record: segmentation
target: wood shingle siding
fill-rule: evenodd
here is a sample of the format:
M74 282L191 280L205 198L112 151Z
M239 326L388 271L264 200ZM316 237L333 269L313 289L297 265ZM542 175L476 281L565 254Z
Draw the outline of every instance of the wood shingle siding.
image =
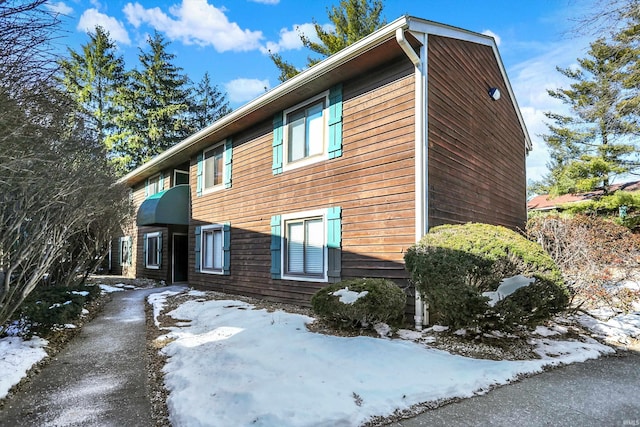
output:
M445 37L430 35L428 45L429 65L428 72L429 198L429 223L431 227L445 223L483 222L500 224L512 228L522 228L526 219L525 138L502 78L491 47ZM502 95L501 100L493 101L486 93L491 86L498 87Z
M413 68L408 61L396 61L343 84L343 137L342 156L274 175L272 171L272 120L266 120L233 136L233 188L197 196L192 185L192 223L189 234L191 248L195 245L195 226L229 221L231 225L231 267L229 276L195 273L195 254L190 252L190 284L223 291L268 298L274 300L307 304L312 294L325 284L311 282L271 279L270 216L340 206L342 210L342 278L357 277L386 277L401 280L406 278L402 254L414 241L414 88ZM196 164L194 159L190 166L191 182L195 182Z

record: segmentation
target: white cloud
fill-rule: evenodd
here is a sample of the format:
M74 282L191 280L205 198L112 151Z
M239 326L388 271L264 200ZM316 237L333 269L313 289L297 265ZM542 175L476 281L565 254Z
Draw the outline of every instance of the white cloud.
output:
M269 80L263 80L242 78L238 78L225 84L225 89L231 103L243 103L252 100L263 93L270 88Z
M260 49L264 53L277 53L288 50L298 50L302 48L303 44L299 35L303 35L313 42L319 43L320 41L318 37L313 23L305 23L303 24L294 24L291 29L283 28L280 31L280 36L278 42L269 41ZM334 27L330 24L325 24L322 28L326 31L333 31Z
M568 108L558 100L549 96L546 90L567 87L571 82L556 70L556 66L569 67L575 63L576 58L583 56L585 42L574 39L552 44L547 44L545 49L541 53L511 67L508 72L512 86L533 145L533 149L527 159L527 180L538 180L548 172L546 165L549 160L548 150L541 136L548 131L545 123L549 121L543 113L550 111L562 114L568 114ZM535 50L529 46L530 52Z
M61 1L57 2L53 2L49 1L45 5L48 9L56 13L58 13L64 15L70 15L73 11L73 9Z
M263 37L262 32L243 29L236 23L229 21L223 10L210 5L207 0L184 0L179 4L169 8L170 16L158 7L148 9L137 3L127 3L122 10L130 23L137 28L144 24L148 24L155 29L164 33L172 40L179 40L188 45L213 46L217 52L234 51L248 51L260 48L260 41Z
M492 31L487 29L487 30L482 31L482 34L489 36L494 38L497 46L500 46L501 42L501 38L497 34Z
M129 36L123 24L115 18L99 12L97 9L92 8L84 11L79 20L77 27L78 30L86 32L94 32L96 26L100 26L109 32L111 39L117 42L127 45L131 43Z

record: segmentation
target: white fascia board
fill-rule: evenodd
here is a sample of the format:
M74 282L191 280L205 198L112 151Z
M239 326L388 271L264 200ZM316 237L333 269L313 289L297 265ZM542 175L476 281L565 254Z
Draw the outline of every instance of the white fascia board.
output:
M274 101L282 96L295 91L312 81L321 77L336 68L372 49L387 40L394 37L397 28L407 29L409 17L402 16L382 28L304 71L220 119L214 123L190 136L181 142L165 151L121 178L117 182L124 183L139 175L145 175L154 166L202 140L215 131L219 130Z
M532 143L523 117L515 96L495 41L493 37L446 25L413 17L408 18L409 31L452 38L475 43L491 47L492 49L506 87L511 99L525 138L525 146L527 153L532 150Z

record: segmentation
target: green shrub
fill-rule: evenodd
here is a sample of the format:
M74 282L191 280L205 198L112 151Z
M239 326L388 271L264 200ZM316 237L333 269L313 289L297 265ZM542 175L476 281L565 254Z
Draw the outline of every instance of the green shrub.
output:
M406 302L406 295L396 284L388 280L380 279L364 278L366 279L357 279L347 280L324 287L313 296L311 302L314 313L321 318L339 326L351 328L360 327L369 327L378 322L393 324L403 321ZM346 291L357 293L367 293L352 302L341 302L341 293Z
M405 254L406 267L417 289L430 305L430 312L441 322L454 328L511 329L519 325L533 326L566 307L569 295L564 285L561 274L553 261L539 245L504 227L485 224L470 223L462 225L447 225L435 227ZM518 275L536 278L536 282L519 290L492 307L487 304L488 299L482 293L496 290L502 279Z
M19 316L23 324L27 326L26 334L44 334L54 326L72 323L80 317L84 305L98 297L101 292L99 286L78 285L73 287L55 286L45 286L37 287L27 298L22 305Z

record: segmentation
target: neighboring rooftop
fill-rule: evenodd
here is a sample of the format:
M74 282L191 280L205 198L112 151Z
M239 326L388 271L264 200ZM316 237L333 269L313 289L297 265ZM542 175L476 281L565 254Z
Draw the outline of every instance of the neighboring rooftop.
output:
M574 203L589 200L604 195L604 189L599 189L589 192L563 195L554 197L548 194L540 195L534 197L527 202L527 210L549 210L556 209L565 204ZM619 184L614 184L610 186L610 193L621 190L626 191L640 191L640 181L635 181Z

